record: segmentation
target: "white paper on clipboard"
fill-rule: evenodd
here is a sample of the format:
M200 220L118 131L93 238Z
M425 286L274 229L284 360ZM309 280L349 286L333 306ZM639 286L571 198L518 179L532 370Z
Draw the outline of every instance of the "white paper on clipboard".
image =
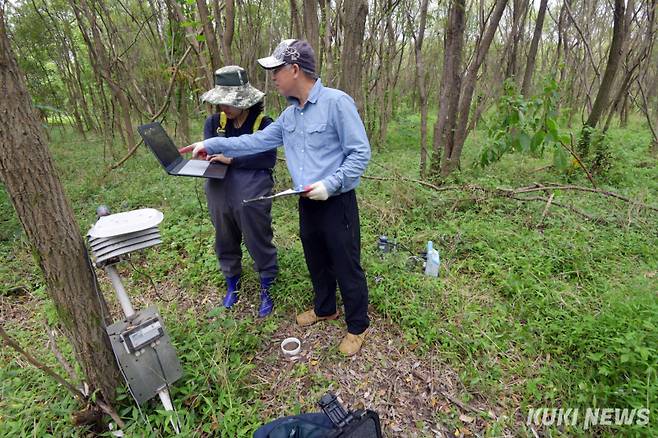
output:
M257 201L271 199L288 196L297 195L308 192L310 190L298 189L288 189L272 195L266 196L245 200L243 200L243 203L247 203Z

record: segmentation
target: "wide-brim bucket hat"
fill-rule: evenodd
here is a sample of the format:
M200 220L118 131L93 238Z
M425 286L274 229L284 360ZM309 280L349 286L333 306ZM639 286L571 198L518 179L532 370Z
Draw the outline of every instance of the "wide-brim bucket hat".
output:
M242 67L236 66L226 66L216 70L214 77L215 87L204 93L201 97L201 101L214 105L227 105L242 109L247 109L264 99L265 93L250 85L247 73Z

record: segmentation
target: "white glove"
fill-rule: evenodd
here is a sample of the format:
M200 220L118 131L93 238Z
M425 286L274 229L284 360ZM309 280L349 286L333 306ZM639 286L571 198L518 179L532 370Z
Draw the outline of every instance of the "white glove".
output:
M202 160L203 158L204 160L207 155L203 142L199 142L192 144L193 148L194 146L192 154L193 158L197 158L197 157L201 156Z
M307 186L310 190L306 195L309 199L323 201L328 199L329 195L327 189L322 181L319 181Z

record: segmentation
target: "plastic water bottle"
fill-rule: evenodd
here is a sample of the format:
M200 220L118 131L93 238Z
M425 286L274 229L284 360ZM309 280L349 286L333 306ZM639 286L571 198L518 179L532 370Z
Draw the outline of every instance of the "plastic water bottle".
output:
M377 247L379 250L379 252L383 253L388 252L388 239L386 236L382 235L383 236L379 236L379 240L377 242Z
M427 248L427 260L425 270L425 275L431 276L438 277L440 264L440 256L438 250L434 249L432 241L428 241Z

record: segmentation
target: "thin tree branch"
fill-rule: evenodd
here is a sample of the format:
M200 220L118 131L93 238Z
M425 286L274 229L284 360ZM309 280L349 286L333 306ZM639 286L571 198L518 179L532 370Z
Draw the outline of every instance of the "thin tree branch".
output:
M19 344L9 337L1 323L0 325L0 336L6 345L12 348L20 354L31 364L45 373L67 389L80 403L84 404L88 403L86 399L80 391L45 364L40 362L27 352L21 348Z
M559 143L569 152L586 175L593 187L596 189L596 185L594 181L593 177L589 171L587 170L582 161L579 157L575 152L573 147L574 143L574 138L572 133L570 134L571 142L571 148L569 147L561 141Z
M591 221L596 222L600 222L607 223L607 221L603 219L592 216L572 206L559 203L551 201L551 205L554 205L563 208L567 209ZM511 199L517 200L523 202L532 201L536 201L548 204L548 202L553 198L537 197L527 197L507 196Z
M48 325L46 321L44 323L49 340L50 348L53 353L55 357L62 366L69 376L69 378L75 382L80 381L79 377L72 366L70 364L64 357L58 347L54 334L55 330Z
M150 119L151 122L155 121L166 109L169 103L169 99L171 95L177 74L180 67L185 60L192 49L192 46L188 46L187 50L186 50L181 58L175 67L166 93L164 102L162 106L155 115L153 115ZM128 152L120 161L110 167L110 170L113 170L119 167L128 160L143 143L143 139L139 143L130 150Z
M600 189L578 186L568 185L551 184L548 186L539 185L510 190L508 189L500 189L516 194L523 193L527 193L539 191L565 190L576 191L580 191L600 194L604 196L612 197L623 201L629 203L635 204L643 208L655 211L658 211L658 207L641 203L613 192Z
M572 12L568 3L565 1L564 5L569 17L577 30L586 48L590 61L598 79L600 79L600 73L594 61L591 49L588 42L578 24L573 16Z
M521 194L542 191L548 191L552 192L557 190L578 191L597 193L601 195L618 199L649 210L658 211L658 207L656 207L639 202L610 191L593 188L579 186L554 184L547 185L536 184L532 186L518 188L514 189L500 188L489 188L480 186L473 184L468 184L460 186L439 186L420 180L405 177L400 175L396 171L389 169L377 163L373 163L394 174L396 177L384 177L363 175L362 178L379 181L402 181L415 183L430 188L435 191L439 192L448 191L466 191L470 192L479 191L490 195L512 199L522 202L533 201L542 202L548 204L550 198L540 197L529 197L517 196ZM589 220L607 223L604 219L594 217L572 206L556 202L551 199L549 204L559 207L567 209Z
M542 213L541 219L537 225L538 228L541 224L542 224L544 219L546 216L551 205L553 201L554 195L554 193L551 193L549 197L545 207Z
M86 406L91 401L85 395L62 377L46 365L40 362L26 351L22 349L20 345L9 336L0 323L0 336L6 345L13 349L21 355L31 364L42 371L63 386L82 404ZM93 402L99 407L115 421L118 427L125 428L125 424L111 406L98 398Z

